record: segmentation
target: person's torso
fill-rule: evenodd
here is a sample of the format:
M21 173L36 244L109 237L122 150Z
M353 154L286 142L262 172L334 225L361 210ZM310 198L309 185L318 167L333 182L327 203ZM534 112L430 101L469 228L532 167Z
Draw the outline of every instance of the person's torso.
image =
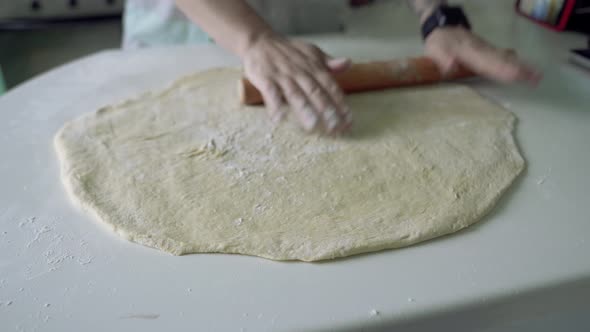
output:
M124 30L123 47L146 47L159 45L204 42L209 41L209 37L199 27L188 20L185 15L176 8L172 0L127 0L124 18ZM342 31L344 19L348 8L348 1L344 0L246 0L257 12L266 21L278 32L291 35Z

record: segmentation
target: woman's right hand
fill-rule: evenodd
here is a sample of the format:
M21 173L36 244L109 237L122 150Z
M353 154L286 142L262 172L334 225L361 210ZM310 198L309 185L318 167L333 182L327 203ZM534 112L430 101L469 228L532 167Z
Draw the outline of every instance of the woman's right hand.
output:
M344 101L343 93L331 74L337 72L346 70L350 64L350 60L343 58L334 59L314 45L301 41L289 39L273 34L258 36L240 55L242 59L246 78L248 78L261 93L271 118L275 122L281 121L286 115L281 107L285 101L288 104L303 128L308 132L317 131L329 134L339 134L350 128L352 122L351 113Z

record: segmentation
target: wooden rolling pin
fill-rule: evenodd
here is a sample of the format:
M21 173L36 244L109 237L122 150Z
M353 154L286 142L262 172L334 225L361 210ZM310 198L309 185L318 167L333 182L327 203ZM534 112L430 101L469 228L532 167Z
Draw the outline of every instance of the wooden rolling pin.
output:
M345 93L351 93L383 89L397 87L431 84L443 81L471 77L475 74L461 66L457 71L443 77L436 64L430 59L426 57L417 57L405 59L353 64L347 71L333 75L337 82ZM262 96L256 87L246 78L242 78L239 85L241 103L248 105L255 105L262 104L263 100Z

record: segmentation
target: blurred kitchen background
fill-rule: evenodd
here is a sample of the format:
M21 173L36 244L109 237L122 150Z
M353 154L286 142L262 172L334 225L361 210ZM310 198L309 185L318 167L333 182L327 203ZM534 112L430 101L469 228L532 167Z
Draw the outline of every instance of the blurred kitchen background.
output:
M91 54L101 50L120 47L122 31L121 16L125 0L36 0L32 1L22 0L0 0L0 64L4 78L4 83L8 89L21 83L26 80L47 70L85 55Z
M0 93L52 68L100 50L120 48L122 35L122 14L126 0L0 0ZM551 30L574 30L590 33L590 0L515 0L514 5L521 15ZM351 7L361 8L351 12L347 26L347 33L367 34L372 36L380 34L396 34L389 27L389 22L397 19L398 15L411 15L404 0L348 0ZM467 7L487 0L458 0L451 3L461 3ZM417 22L415 26L408 26L408 30L415 31L418 38L419 27ZM496 31L486 31L486 37L492 37ZM379 8L379 6L396 7L401 8ZM510 3L502 2L505 6ZM491 16L490 20L497 20ZM590 47L585 45L579 47Z

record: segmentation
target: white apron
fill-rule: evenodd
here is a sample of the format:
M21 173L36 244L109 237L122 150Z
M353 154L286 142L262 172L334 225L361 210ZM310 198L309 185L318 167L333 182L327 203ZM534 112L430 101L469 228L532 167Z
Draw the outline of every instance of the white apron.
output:
M189 21L183 13L176 8L173 0L127 0L124 15L124 25L123 48L129 48L148 47L161 45L210 42L210 38L196 25ZM344 30L343 22L348 9L348 0L246 0L276 31L283 34L296 35L301 34L335 32Z

